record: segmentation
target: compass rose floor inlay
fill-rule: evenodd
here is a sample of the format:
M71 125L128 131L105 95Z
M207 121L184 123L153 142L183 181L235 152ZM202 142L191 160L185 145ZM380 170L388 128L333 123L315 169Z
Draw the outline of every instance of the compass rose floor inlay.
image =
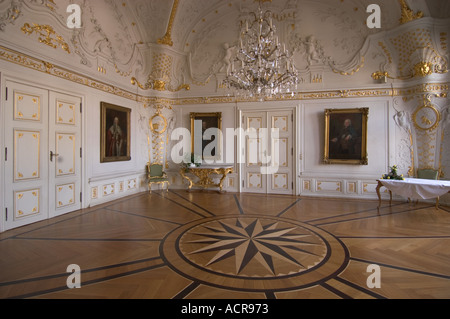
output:
M252 216L244 217L228 217L212 218L192 223L178 229L168 236L162 250L177 251L177 255L170 254L167 261L184 276L193 278L197 281L203 281L203 278L210 278L208 283L221 282L221 286L233 289L265 292L268 288L280 290L298 289L313 285L326 278L333 276L344 268L348 259L345 247L336 239L326 232L299 222L285 220L281 218Z
M0 298L31 299L325 299L450 299L450 210L447 206L437 211L432 203L384 203L378 214L378 201L304 198L290 196L223 193L199 191L172 190L168 192L143 193L0 234ZM68 289L68 265L78 265L81 270L81 289ZM374 264L379 267L381 288L373 288L369 284Z

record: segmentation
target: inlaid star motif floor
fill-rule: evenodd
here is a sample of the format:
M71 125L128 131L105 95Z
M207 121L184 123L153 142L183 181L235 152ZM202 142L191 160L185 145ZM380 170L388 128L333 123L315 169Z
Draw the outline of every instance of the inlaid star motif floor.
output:
M229 266L229 259L234 259L235 270L233 275L246 275L245 268L251 263L263 267L256 267L260 276L274 276L287 275L286 270L289 269L289 273L307 270L312 265L323 259L325 251L323 243L310 232L297 226L289 225L285 223L275 222L269 220L236 218L224 221L218 221L198 227L190 233L193 240L182 240L182 243L190 244L198 248L187 254L188 258L198 261L197 255L202 255L207 262L202 266L218 271L224 271L219 263L224 262ZM255 277L255 267L252 267L251 277Z

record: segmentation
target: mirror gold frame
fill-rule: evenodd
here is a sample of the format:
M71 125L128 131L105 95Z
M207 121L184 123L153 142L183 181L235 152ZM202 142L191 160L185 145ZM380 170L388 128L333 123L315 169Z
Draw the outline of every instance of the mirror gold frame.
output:
M222 150L221 148L222 142L222 136L221 132L222 128L222 113L190 113L191 125L192 146L191 150L192 154L199 155L200 154L195 154L195 150L199 147L194 143L201 138L196 136L196 127L195 125L196 121L202 121L202 134L201 139L202 143L201 149L202 153L202 159L208 159L206 160L216 159L220 158ZM215 149L216 153L212 157L204 157L203 152L206 144L210 145L211 141L203 140L203 133L209 129L218 129L218 135L219 137Z

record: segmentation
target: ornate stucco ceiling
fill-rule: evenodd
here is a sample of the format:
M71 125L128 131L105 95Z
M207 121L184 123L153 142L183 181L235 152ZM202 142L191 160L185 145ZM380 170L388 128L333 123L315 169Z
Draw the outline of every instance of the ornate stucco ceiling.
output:
M247 12L256 8L258 4L252 0L71 0L0 0L0 42L22 52L36 52L36 43L27 38L24 42L23 26L27 24L50 25L57 35L63 37L71 53L44 47L38 52L52 61L60 62L67 67L100 77L104 77L105 81L128 82L132 77L144 84L150 75L171 83L173 88L182 86L185 82L203 84L207 83L212 74L218 74L225 44L233 45L237 43L239 21ZM450 1L446 0L293 0L264 1L264 6L271 10L281 38L295 50L296 44L304 42L307 37L312 36L319 41L322 56L336 65L347 65L357 55L369 35L389 31L399 26L402 13L402 5L406 5L414 12L423 12L423 16L441 19L450 18ZM66 27L67 7L75 2L82 8L82 28L71 30ZM374 2L381 7L382 29L371 29L367 27L367 7ZM300 56L302 52L298 52L297 67L304 68L304 59Z
M254 0L184 0L172 1L150 0L101 0L94 1L84 0L83 5L98 21L103 21L108 28L104 31L109 34L128 32L129 40L144 43L157 43L159 39L163 38L170 24L172 31L171 36L175 49L183 51L189 50L189 45L201 36L203 30L211 27L220 21L228 27L233 27L240 12L256 8L257 4ZM399 25L399 18L401 14L401 1L383 0L274 0L263 5L269 8L281 19L286 18L289 13L296 12L295 17L290 19L297 23L299 28L303 28L312 32L325 27L324 20L329 19L338 20L341 25L353 23L358 20L364 22L367 16L366 9L368 5L375 3L382 7L383 32ZM411 0L406 2L413 11L422 11L425 16L437 18L450 18L450 3L446 0ZM63 2L73 2L72 1L56 1L63 10L67 7ZM173 9L175 10L174 18L171 22L171 14ZM363 23L360 26L353 24L359 30ZM93 17L86 16L85 20Z

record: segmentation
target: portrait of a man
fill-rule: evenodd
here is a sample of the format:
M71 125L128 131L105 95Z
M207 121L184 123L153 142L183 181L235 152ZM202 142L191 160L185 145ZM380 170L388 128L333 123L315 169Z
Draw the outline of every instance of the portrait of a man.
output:
M118 117L115 117L114 120L113 124L109 129L107 133L107 142L108 150L107 155L108 157L112 157L123 156L124 135L119 123L120 121Z
M358 135L360 136L355 129L352 124L352 120L349 118L345 119L341 128L340 129L336 128L334 132L338 134L332 134L336 137L330 136L331 145L330 146L330 154L337 156L343 156L341 157L350 156L354 156L357 144L358 139Z
M325 149L325 163L330 164L356 164L367 165L368 161L367 156L367 135L368 109L363 109L326 110L325 115L326 134Z
M131 110L126 108L102 102L101 105L101 162L127 161L131 160L130 151L130 118Z

